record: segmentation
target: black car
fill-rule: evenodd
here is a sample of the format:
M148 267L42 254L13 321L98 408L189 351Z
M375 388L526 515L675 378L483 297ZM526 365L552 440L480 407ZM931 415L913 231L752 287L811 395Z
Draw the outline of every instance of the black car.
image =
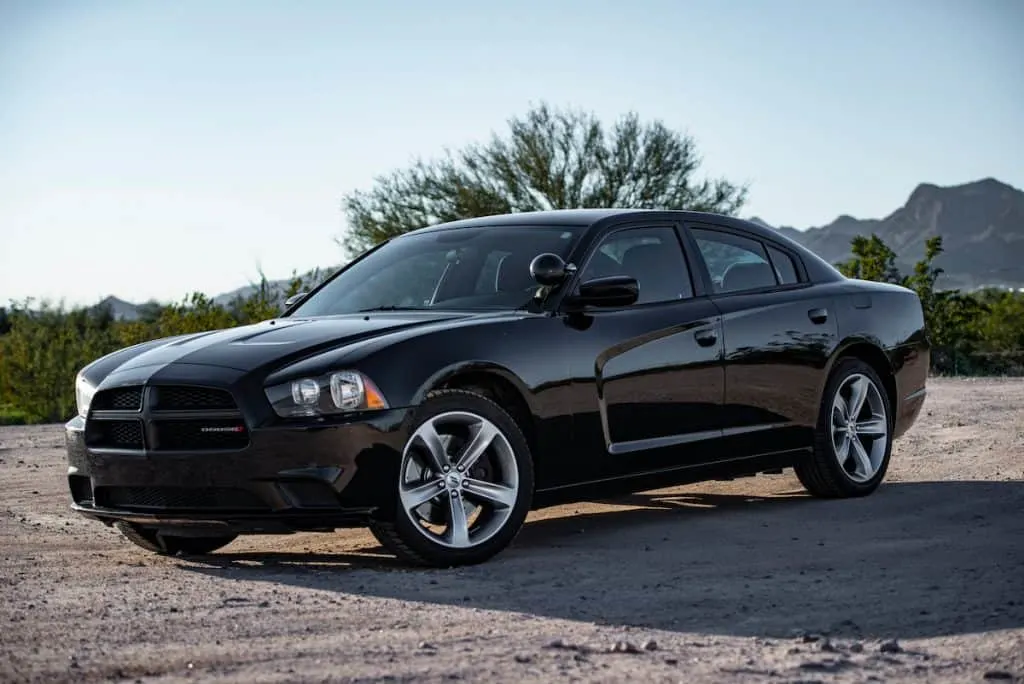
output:
M117 351L84 367L77 380L79 415L66 424L72 508L117 528L133 542L156 553L211 553L242 534L320 531L367 525L384 547L409 562L441 566L481 562L511 543L531 508L689 482L744 476L792 467L811 496L856 497L874 492L886 473L893 441L912 426L924 402L929 353L921 304L915 292L893 285L847 279L822 259L771 229L726 216L675 211L578 210L516 214L460 221L419 229L372 248L293 304L282 317L254 325L152 341Z

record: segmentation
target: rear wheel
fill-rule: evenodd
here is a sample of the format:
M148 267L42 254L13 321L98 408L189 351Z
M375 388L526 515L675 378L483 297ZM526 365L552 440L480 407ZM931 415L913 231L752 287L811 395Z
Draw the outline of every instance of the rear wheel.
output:
M532 500L533 470L528 444L515 420L498 405L480 394L463 390L441 390L430 394L417 413L413 431L404 448L397 483L396 509L392 519L372 521L370 530L384 547L405 561L422 565L446 567L479 563L489 559L509 545L523 525Z
M203 555L211 553L227 545L236 539L237 535L227 535L211 537L187 537L168 535L160 533L155 530L124 522L118 522L114 525L124 537L138 546L151 552L163 555Z
M891 454L893 424L890 403L882 381L872 367L856 358L846 358L839 361L831 377L823 397L816 431L813 455L794 467L799 480L812 495L824 498L856 497L871 494L878 486L886 474Z

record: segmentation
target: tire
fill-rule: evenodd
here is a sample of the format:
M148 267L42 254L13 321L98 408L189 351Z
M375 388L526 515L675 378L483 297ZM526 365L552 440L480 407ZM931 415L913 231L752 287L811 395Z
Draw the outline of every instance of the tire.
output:
M162 555L174 556L179 554L186 555L206 555L227 545L236 539L237 535L230 535L211 537L184 537L160 534L155 530L143 528L133 524L124 522L118 522L114 525L122 535L131 542L148 551Z
M509 546L520 530L531 507L534 483L533 464L528 444L518 424L505 410L483 395L468 390L439 390L429 394L415 415L399 468L393 518L372 520L370 530L382 546L405 562L429 567L453 567L484 562ZM458 470L460 460L471 453L476 455L465 475ZM470 449L481 435L489 436L483 447ZM431 530L428 526L444 525L444 531Z
M890 401L883 382L871 366L856 358L843 358L837 362L823 395L815 435L813 453L794 467L798 479L811 495L820 498L846 498L866 496L875 491L887 472L892 448L893 418ZM861 412L851 420L848 414L850 394L858 387L864 388ZM861 428L851 430L854 424ZM858 454L857 443L862 447Z

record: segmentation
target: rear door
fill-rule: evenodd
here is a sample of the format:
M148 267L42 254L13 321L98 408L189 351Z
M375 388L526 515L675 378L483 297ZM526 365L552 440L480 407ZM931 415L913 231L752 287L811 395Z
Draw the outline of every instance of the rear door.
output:
M631 306L612 308L590 308L581 313L568 314L565 319L573 337L572 376L589 385L589 407L578 407L574 432L582 453L605 453L604 476L691 465L710 459L721 430L720 410L724 394L721 321L714 304L695 287L674 224L648 224L617 228L605 236L581 267L579 282L610 275L631 275L639 281L639 300Z
M726 226L693 223L686 226L687 241L701 257L700 272L722 317L724 352L725 396L722 414L723 448L742 456L809 447L818 412L828 358L837 343L837 328L832 297L822 296L808 281L800 257L781 244Z

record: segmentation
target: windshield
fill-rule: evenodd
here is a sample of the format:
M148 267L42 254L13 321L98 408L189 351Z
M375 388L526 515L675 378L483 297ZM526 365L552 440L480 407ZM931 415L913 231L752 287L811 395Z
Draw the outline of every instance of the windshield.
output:
M346 269L299 306L291 316L322 316L391 309L453 309L460 310L520 308L528 304L537 286L529 271L532 258L547 251L567 259L582 226L532 226L497 226L451 229L405 236L392 240Z

